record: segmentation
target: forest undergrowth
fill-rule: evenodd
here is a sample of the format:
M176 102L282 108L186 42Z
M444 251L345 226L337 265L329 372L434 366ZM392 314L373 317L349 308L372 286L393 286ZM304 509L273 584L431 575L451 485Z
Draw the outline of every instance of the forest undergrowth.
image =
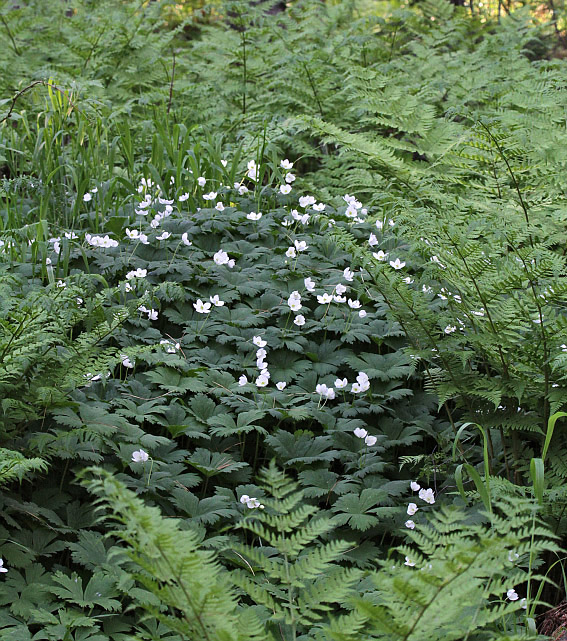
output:
M198 641L519 640L562 635L565 597L567 336L566 231L567 66L556 52L559 30L527 6L493 16L438 0L376 7L370 2L294 2L268 13L268 3L232 2L215 4L100 0L0 2L0 567L0 641Z

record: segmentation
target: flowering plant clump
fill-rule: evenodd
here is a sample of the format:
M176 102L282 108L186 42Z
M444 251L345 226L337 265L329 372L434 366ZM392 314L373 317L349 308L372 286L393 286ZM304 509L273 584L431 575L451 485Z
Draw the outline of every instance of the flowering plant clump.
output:
M329 239L329 227L367 237L372 228L377 243L388 243L358 201L339 199L329 203L280 186L291 186L298 174L286 159L281 182L270 187L257 185L265 165L247 160L240 169L240 183L221 181L203 164L182 184L164 176L161 186L146 177L129 197L133 208L94 235L89 231L58 232L57 241L45 241L45 271L53 270L58 314L72 313L95 331L80 343L89 345L88 358L75 358L77 346L60 347L60 370L65 372L69 405L56 406L44 419L46 427L34 436L47 458L68 457L111 465L122 483L209 536L224 536L244 511L253 519L264 507L253 479L263 460L274 458L279 465L294 471L307 500L328 511L339 536L353 531L370 542L382 531L383 516L404 503L408 480L398 469L398 456L413 453L436 424L430 411L431 400L419 390L412 361L401 349L400 328L385 319L383 302L366 295L370 272ZM374 543L344 558L347 564L367 566L378 553ZM83 269L87 262L94 292L85 287ZM6 567L13 568L15 557L6 549Z

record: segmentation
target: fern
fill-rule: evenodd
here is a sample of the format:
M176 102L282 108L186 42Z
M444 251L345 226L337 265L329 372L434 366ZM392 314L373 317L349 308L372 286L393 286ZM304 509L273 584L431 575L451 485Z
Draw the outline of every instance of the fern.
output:
M340 560L351 546L348 542L333 540L323 543L319 540L334 529L332 519L316 516L317 508L304 502L304 493L298 490L298 485L277 469L273 463L260 473L260 484L268 496L262 499L266 508L255 512L254 516L245 518L239 526L254 535L257 540L255 545L239 545L232 548L245 563L242 569L231 571L231 580L254 602L270 610L269 621L283 625L294 640L301 631L308 631L311 626L319 627L338 602L342 603L362 577L361 571L339 565Z
M164 623L169 629L189 639L198 638L217 641L265 639L260 623L251 610L239 611L228 576L214 557L213 553L200 549L198 537L193 530L181 529L179 519L164 519L157 508L147 506L122 484L102 469L93 468L94 477L86 483L90 490L99 496L99 505L109 511L109 516L121 526L112 533L128 546L128 553L137 568L135 575L136 580L159 599L159 606L153 603L142 603L150 616Z

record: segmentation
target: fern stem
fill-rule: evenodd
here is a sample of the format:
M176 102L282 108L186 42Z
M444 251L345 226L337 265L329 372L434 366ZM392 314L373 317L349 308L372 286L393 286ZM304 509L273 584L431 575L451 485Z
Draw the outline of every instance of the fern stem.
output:
M6 20L4 16L0 16L0 19L4 25L8 35L10 39L15 53L20 57L21 53L18 48L12 33Z
M529 216L527 207L524 201L515 175L503 150L498 141L487 126L481 121L479 121L480 123L496 146L502 159L503 159L507 167L509 173L511 177L522 208L524 213L525 220L528 225L530 224ZM533 240L530 234L530 242L533 247Z
M206 641L211 641L207 630L203 622L201 614L194 605L190 595L180 575L175 573L175 568L171 563L167 555L163 551L158 542L156 546L172 575L177 581L191 609L201 628ZM188 624L192 625L185 613L183 615Z
M462 254L458 246L448 234L446 234L464 265L468 275L471 280L476 291L485 309L490 326L495 337L498 337L498 333L495 326L490 313L488 304L476 280L469 267L467 260ZM508 365L505 360L501 344L497 342L497 347L500 359L503 369L505 375L508 376Z

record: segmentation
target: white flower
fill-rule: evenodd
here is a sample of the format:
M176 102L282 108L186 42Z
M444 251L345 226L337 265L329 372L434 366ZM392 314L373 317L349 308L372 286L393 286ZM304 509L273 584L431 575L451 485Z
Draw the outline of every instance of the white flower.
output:
M258 359L262 359L266 357L267 355L267 351L263 348L259 348L256 352L256 358Z
M444 331L446 334L450 334L456 331L456 326L447 325Z
M238 382L239 384L239 386L243 386L247 384L248 384L248 380L246 376L245 375L241 375Z
M514 588L507 590L506 595L507 598L511 601L515 601L519 599L519 597Z
M147 452L146 452L142 449L139 450L132 453L132 461L135 462L146 462L149 458L149 456Z
M243 504L250 500L250 497L247 495L242 495L240 499L240 502Z
M152 309L147 312L148 314L148 319L153 321L158 320L158 311L154 309Z
M411 481L410 484L410 489L415 492L420 490L421 486L416 482L415 481Z
M403 282L409 285L410 284L411 284L415 281L410 277L408 276L403 279Z
M410 529L414 529L415 527L415 522L412 520L407 520L405 523L405 527Z
M131 230L127 228L126 229L126 234L129 238L133 239L137 239L139 237L140 233L139 231L135 229Z
M335 290L338 295L341 295L347 291L347 287L344 285L340 283L336 285Z
M321 304L327 304L331 302L332 302L332 296L329 294L325 293L322 295L317 295L317 301Z
M407 514L411 516L412 516L417 512L419 508L418 507L415 503L409 503L407 509Z
M132 368L135 366L134 365L130 359L125 355L121 355L122 363L123 366L127 368Z
M423 488L419 490L419 498L426 502L430 504L434 504L435 502L434 494L433 490L429 488L427 489Z
M165 231L161 234L162 235L156 237L157 240L164 240L170 237L171 235L169 232Z
M295 181L296 177L293 173L287 173L285 176L285 181L288 183L292 183Z
M248 162L247 166L248 170L247 175L251 180L256 181L258 178L258 169L254 160L252 160Z
M98 188L96 187L95 187L89 191L92 191L90 192L94 194L98 192Z
M368 244L372 247L378 244L379 241L378 240L375 234L371 233L369 239Z
M365 439L365 442L368 447L375 445L377 441L377 437L370 435L368 435Z
M278 390L283 391L285 388L287 384L287 383L283 381L275 383Z
M332 399L335 397L334 389L332 388L328 388L326 384L317 384L316 387L316 393L327 398Z
M356 208L352 205L349 205L345 211L345 215L349 218L356 218L357 216L357 212Z
M406 263L402 261L401 262L399 258L396 258L395 261L390 261L390 266L394 268L396 270L402 269L406 264Z
M58 280L56 283L56 287L61 288L65 288L67 287L67 283L61 280Z
M188 239L188 235L186 231L185 233L182 234L182 242L187 246L191 246L192 244L192 242Z
M285 251L285 255L289 258L295 258L297 254L296 255L296 251L294 247L290 246L286 252Z
M343 389L347 387L348 383L348 382L346 378L340 379L337 378L334 383L334 387L338 389Z
M353 300L349 298L348 300L348 304L351 309L359 309L361 306L361 304L359 300Z
M290 220L286 219L285 218L281 224L282 226L287 227L291 226L292 222Z
M240 185L238 188L239 194L242 195L243 195L249 192L248 188L244 185Z
M221 161L220 161L222 166L225 167L227 166L227 160L221 159Z
M83 197L83 201L86 202L88 202L92 200L92 195L89 193L85 193Z
M261 348L265 347L267 344L268 343L259 336L254 336L253 339L253 344L258 347Z
M200 187L204 187L206 183L206 178L201 176L202 177L198 177L197 182Z
M256 383L257 387L264 387L268 385L269 381L269 377L264 374L260 374L260 376L256 378Z
M235 261L234 259L230 259L227 264L227 267L231 269L235 266Z
M355 428L353 431L354 435L359 438L364 439L368 436L368 432L365 429L361 428Z
M370 387L368 376L364 372L359 372L356 382L352 384L351 391L354 393L361 393L367 391Z
M351 282L353 281L354 274L347 266L343 272L343 276L346 281Z
M216 198L217 194L217 192L210 192L206 194L203 194L203 199L208 201L213 200Z
M301 302L295 299L290 298L288 301L288 306L290 307L291 311L299 311L302 307Z
M198 299L196 303L193 304L193 306L198 313L209 313L211 308L211 303L209 302L204 302L200 299Z
M335 295L333 297L334 302L339 303L343 303L347 300L345 296Z
M216 264L220 266L229 263L229 258L228 253L222 250L219 250L214 254L213 259L215 263Z
M300 327L304 325L305 323L305 318L304 316L300 314L301 315L297 315L294 320L294 324L295 324Z
M247 215L247 219L255 221L257 221L262 217L262 213L258 212L258 213L252 211L248 214Z
M527 609L527 599L525 597L520 600L521 608L523 609Z
M142 278L146 277L147 273L146 269L139 268L136 270L131 271L126 274L126 279L129 280L133 278Z
M178 342L174 344L174 343L167 339L164 339L160 340L160 345L162 345L166 351L168 353L173 354L171 353L176 353L176 351L180 349L180 343Z
M316 211L322 211L325 209L326 205L322 203L318 203L313 205L313 209Z
M385 261L388 255L388 254L383 251L384 250L379 250L378 252L374 252L373 255L374 258L379 261Z
M301 196L299 199L299 205L304 208L308 207L310 205L314 205L316 201L314 197L309 195L307 196Z
M225 208L222 202L217 202L215 206L215 209L220 212L224 211Z
M287 303L292 312L298 312L301 308L301 294L296 290L290 293Z
M107 234L103 237L99 236L93 236L90 234L85 234L85 239L89 245L96 247L108 248L111 247L117 247L119 243L115 240L111 239ZM59 243L54 243L54 252L59 253L56 247Z
M405 561L404 565L411 567L413 567L415 566L415 562L411 561L411 559L407 556L405 556Z
M285 195L290 193L292 189L291 185L287 184L282 184L279 189L281 193Z
M308 277L304 279L304 284L307 291L312 292L315 288L315 284L313 280L309 277Z
M4 562L2 558L0 558L0 573L4 573L8 572L8 569L4 567L3 566Z
M288 159L281 160L280 167L286 170L289 170L293 168L293 163L288 160Z
M308 247L306 241L300 241L296 239L295 241L294 239L294 244L297 251L300 252L306 251Z
M180 202L184 202L188 200L190 196L190 194L189 193L185 193L181 195L180 195L178 199Z
M214 305L218 307L226 305L225 304L225 302L221 300L220 299L218 293L217 295L211 296L210 297L210 302Z
M378 230L382 230L383 228L383 222L379 220L376 221L376 226Z
M362 309L363 310L359 310L358 314L360 318L362 318L366 317L367 313L366 311Z

